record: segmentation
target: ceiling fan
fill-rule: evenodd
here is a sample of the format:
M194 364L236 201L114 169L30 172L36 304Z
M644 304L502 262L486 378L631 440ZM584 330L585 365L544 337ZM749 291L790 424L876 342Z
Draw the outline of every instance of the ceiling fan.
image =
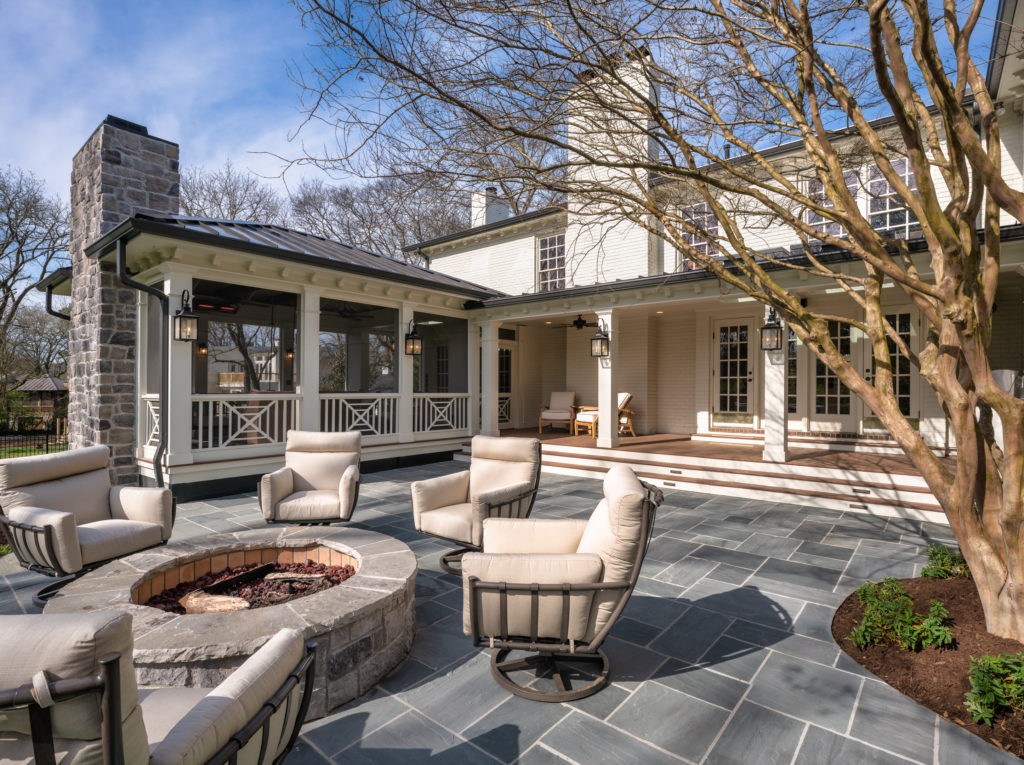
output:
M596 327L599 325L595 322L591 322L584 320L581 314L576 317L577 318L570 322L565 324L552 325L556 327L573 327L578 330L582 330L586 327Z

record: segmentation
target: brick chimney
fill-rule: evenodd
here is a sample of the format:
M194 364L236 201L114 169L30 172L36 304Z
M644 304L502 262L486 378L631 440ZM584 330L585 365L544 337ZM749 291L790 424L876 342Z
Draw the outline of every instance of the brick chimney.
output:
M487 186L484 192L476 191L471 194L471 227L476 227L506 219L511 216L511 208L507 201L498 197L498 188L494 186Z
M100 263L85 256L86 247L139 211L176 215L179 211L179 145L149 135L146 127L108 115L74 157L71 178L71 226L70 249L73 270L69 359L69 433L72 448L98 444L109 445L112 454L111 475L116 484L135 484L138 478L135 456L137 384L136 367L136 292L119 284L112 263Z

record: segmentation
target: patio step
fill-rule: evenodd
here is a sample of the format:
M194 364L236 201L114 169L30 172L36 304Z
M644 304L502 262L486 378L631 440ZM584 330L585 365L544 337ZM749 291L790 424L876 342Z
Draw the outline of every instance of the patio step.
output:
M901 448L888 438L877 438L869 436L860 436L856 438L840 438L830 437L826 434L813 434L801 435L789 433L788 442L791 448L807 448L824 447L831 450L861 453L890 454L898 455L903 453ZM758 445L763 444L763 434L759 432L736 432L713 431L693 434L691 440L704 442Z

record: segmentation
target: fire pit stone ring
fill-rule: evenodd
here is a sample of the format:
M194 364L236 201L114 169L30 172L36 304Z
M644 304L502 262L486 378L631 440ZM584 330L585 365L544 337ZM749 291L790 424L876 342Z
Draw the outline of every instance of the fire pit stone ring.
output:
M275 527L192 539L132 555L103 566L64 587L44 608L45 614L103 610L123 610L132 613L136 668L139 684L214 687L281 628L294 627L319 645L309 719L315 719L368 691L407 656L413 641L416 558L407 545L391 537L364 529L321 527ZM150 596L202 575L247 563L300 562L308 558L329 565L354 565L357 573L337 586L282 604L234 612L178 615L144 605Z

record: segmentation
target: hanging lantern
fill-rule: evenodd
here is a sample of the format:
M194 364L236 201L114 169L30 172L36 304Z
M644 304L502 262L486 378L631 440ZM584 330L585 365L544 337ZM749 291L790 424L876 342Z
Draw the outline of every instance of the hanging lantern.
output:
M182 291L181 302L181 307L175 314L173 318L174 334L175 340L187 342L197 341L198 335L198 316L192 312L190 294L187 289Z
M599 325L594 335L591 340L591 356L597 358L607 358L610 354L610 340L604 323L599 321Z
M774 308L769 308L769 314L765 324L760 328L761 338L761 351L777 351L782 349L782 325L778 318Z
M411 320L408 331L405 336L405 355L418 356L422 354L422 349L423 343L422 338L416 330L414 320Z

